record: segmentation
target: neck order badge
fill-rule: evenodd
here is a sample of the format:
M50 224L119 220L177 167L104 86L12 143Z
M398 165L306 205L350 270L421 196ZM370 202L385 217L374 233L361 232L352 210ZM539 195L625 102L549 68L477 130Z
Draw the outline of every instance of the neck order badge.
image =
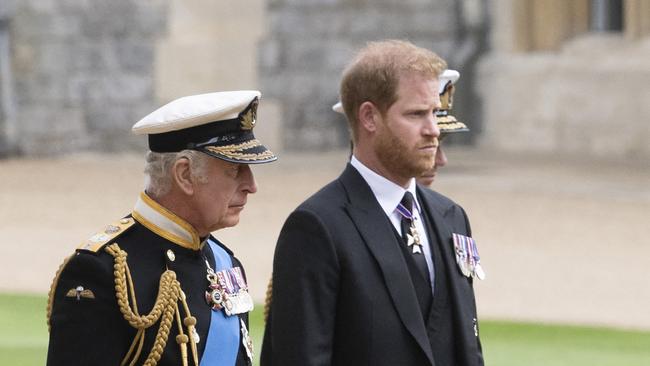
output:
M402 216L402 236L407 241L407 245L411 248L413 254L422 253L422 244L414 223L413 210L413 205L414 201L411 192L406 192L402 200L395 210Z
M415 209L413 195L407 191L404 195L402 200L396 209L400 215L402 215L401 225L402 237L405 241L408 247L411 248L411 253L416 264L419 270L425 279L430 280L429 271L423 251L421 240L414 222L415 218L412 211Z

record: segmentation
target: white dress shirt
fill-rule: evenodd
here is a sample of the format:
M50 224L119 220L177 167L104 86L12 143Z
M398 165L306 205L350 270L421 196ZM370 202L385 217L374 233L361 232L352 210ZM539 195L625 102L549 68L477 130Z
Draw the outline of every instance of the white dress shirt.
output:
M430 283L433 291L434 287L434 272L432 254L427 233L421 218L421 207L416 195L416 182L414 178L410 180L408 188L405 189L373 171L362 163L354 156L352 156L350 163L360 174L369 186L378 202L398 233L401 235L401 221L402 217L396 210L406 191L409 191L413 195L416 209L413 210L414 223L421 240L423 252L429 272Z

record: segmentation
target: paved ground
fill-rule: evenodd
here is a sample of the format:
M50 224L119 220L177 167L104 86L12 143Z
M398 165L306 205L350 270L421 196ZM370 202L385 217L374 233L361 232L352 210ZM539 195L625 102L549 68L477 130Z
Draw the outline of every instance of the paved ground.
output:
M488 278L476 285L479 313L484 318L500 318L611 325L631 328L650 329L650 193L650 165L646 162L622 163L595 161L568 161L550 158L499 155L480 150L453 150L449 152L450 166L441 173L434 187L463 205L469 213ZM81 155L59 159L0 161L0 290L45 293L60 262L82 240L130 210L142 185L142 156ZM262 300L270 270L274 244L283 221L297 204L318 188L339 174L347 158L345 151L331 153L300 155L283 155L278 163L254 168L260 189L250 200L239 227L218 232L217 236L230 245L246 265L255 299Z

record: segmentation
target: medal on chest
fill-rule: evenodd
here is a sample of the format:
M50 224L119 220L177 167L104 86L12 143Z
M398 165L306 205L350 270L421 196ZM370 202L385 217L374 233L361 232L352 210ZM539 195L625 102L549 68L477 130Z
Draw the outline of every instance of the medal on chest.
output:
M456 261L460 271L464 276L477 278L482 281L485 277L485 273L480 262L480 258L475 240L473 238L459 234L454 233L453 238Z
M230 268L215 272L206 260L207 269L207 273L206 277L209 283L208 288L205 292L205 298L207 303L213 310L218 311L223 310L226 316L230 316L245 313L253 310L254 305L240 267Z
M413 220L409 228L409 233L407 233L407 245L412 249L412 253L423 253L422 250L422 243L415 225Z

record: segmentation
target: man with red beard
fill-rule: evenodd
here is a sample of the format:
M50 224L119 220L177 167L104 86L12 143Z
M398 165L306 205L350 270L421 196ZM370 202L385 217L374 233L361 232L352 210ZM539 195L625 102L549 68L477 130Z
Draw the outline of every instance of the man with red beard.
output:
M437 125L436 112L440 107L439 78L447 64L433 52L403 41L390 40L370 43L359 52L343 72L340 93L352 136L353 154L342 175L302 203L287 219L280 234L274 256L272 294L261 357L261 365L294 366L325 365L422 366L483 365L472 282L478 263L469 250L473 242L465 212L456 204L442 216L438 203L451 201L437 193L417 187L415 179L434 165L440 132Z
M428 187L433 184L438 168L445 167L448 161L445 153L442 147L442 140L451 133L464 132L470 131L464 123L457 121L453 115L449 114L453 105L453 94L455 89L454 85L460 76L459 71L448 69L441 74L439 78L441 107L436 112L438 126L440 133L434 166L415 179L417 183ZM341 114L345 114L341 101L336 104L332 106L332 110ZM352 150L349 155L352 157Z

